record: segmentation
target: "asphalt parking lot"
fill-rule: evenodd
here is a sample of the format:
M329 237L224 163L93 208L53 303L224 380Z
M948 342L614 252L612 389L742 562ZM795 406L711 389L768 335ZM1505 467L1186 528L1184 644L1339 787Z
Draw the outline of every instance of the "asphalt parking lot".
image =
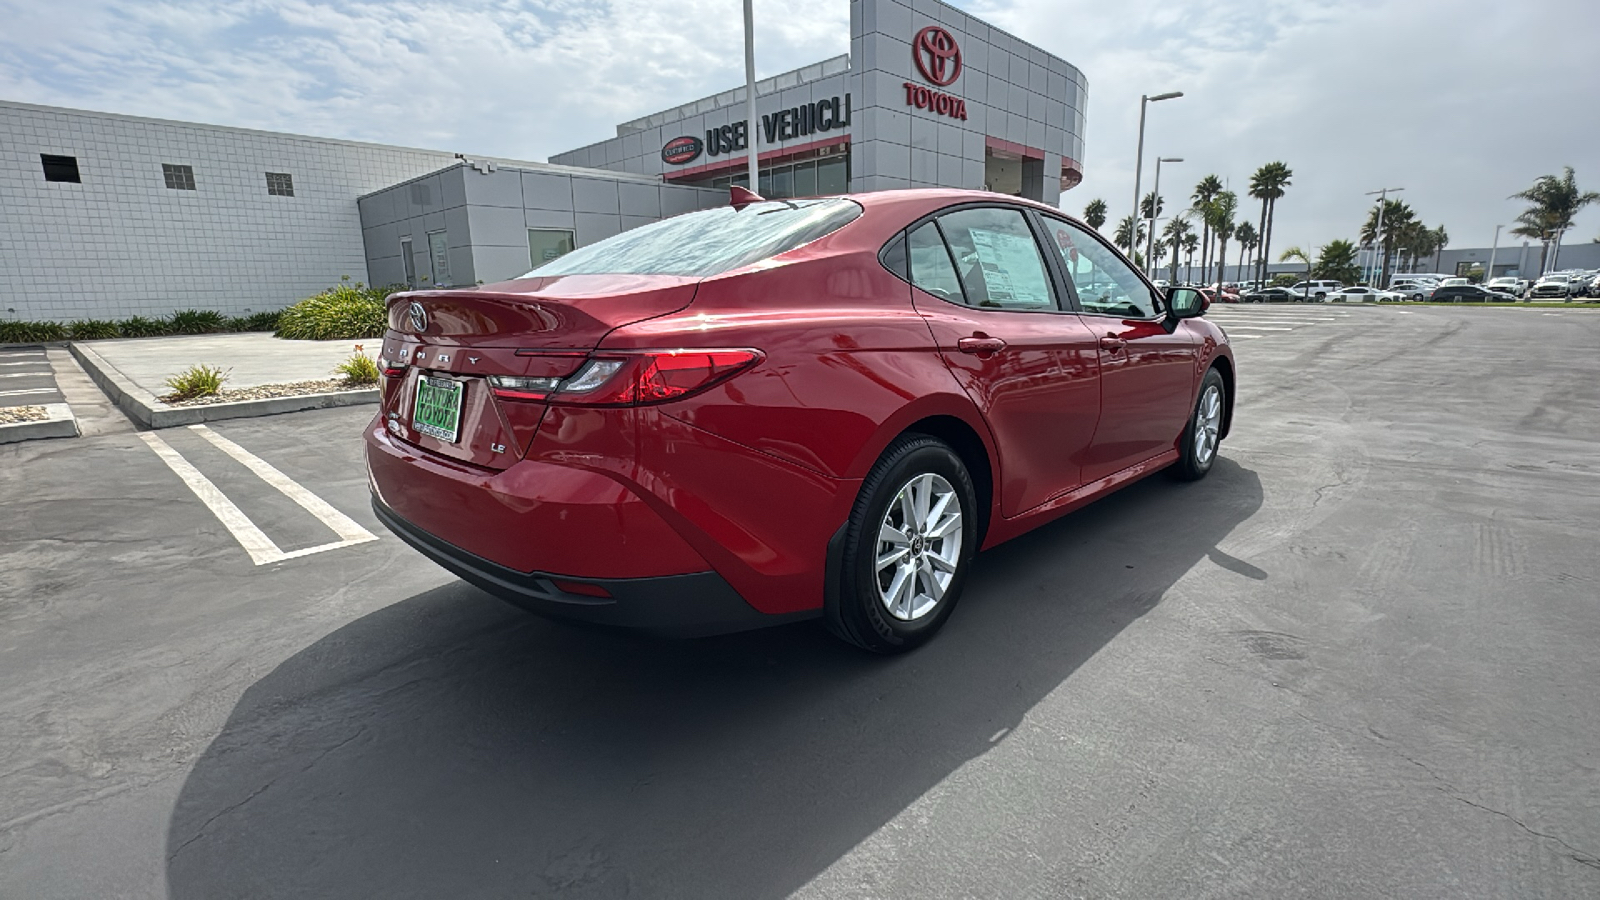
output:
M1157 476L981 557L960 609L936 642L908 658L871 659L809 624L698 641L663 642L533 619L457 581L384 532L368 510L358 435L372 409L325 410L154 433L113 433L0 448L0 897L677 897L1600 897L1600 405L1600 312L1319 306L1212 310L1236 339L1242 392L1232 435L1209 479L1185 486ZM234 506L231 530L191 489L197 475Z

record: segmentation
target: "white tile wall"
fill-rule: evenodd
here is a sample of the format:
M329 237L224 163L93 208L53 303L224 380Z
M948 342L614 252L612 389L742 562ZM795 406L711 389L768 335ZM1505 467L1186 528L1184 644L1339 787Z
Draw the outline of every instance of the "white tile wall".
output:
M0 102L0 316L29 320L155 316L186 308L215 309L231 314L280 308L337 283L342 275L368 281L358 196L438 168L454 158L448 153ZM76 156L82 184L45 182L39 154ZM165 188L162 163L192 165L197 189L192 192ZM266 171L291 173L295 197L268 196Z

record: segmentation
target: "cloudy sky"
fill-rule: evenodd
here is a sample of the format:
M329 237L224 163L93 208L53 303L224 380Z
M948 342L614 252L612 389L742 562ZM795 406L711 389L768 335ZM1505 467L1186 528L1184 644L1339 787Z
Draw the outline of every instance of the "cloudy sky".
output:
M1151 107L1146 162L1157 153L1187 160L1163 171L1169 209L1211 172L1243 194L1254 168L1276 158L1294 169L1293 186L1279 207L1275 248L1353 236L1374 188L1399 186L1426 223L1446 226L1454 246L1482 246L1522 208L1506 197L1542 174L1574 166L1581 186L1600 191L1600 3L1595 0L1214 0L1099 0L960 0L956 4L1080 66L1090 79L1085 183L1064 196L1063 207L1076 214L1094 196L1107 199L1115 219L1130 207L1139 94L1182 89L1187 97ZM395 0L379 3L320 0L0 0L0 98L533 160L611 135L616 123L743 83L739 0ZM848 51L848 5L842 0L803 4L756 0L758 78ZM1600 207L1582 213L1573 242L1600 237Z

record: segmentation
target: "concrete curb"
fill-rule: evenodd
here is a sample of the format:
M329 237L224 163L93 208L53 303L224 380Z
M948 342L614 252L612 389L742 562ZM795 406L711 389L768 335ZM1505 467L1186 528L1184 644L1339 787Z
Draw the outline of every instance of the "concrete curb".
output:
M43 404L48 416L47 420L0 425L0 444L47 438L78 437L80 433L77 421L68 404L63 403Z
M91 349L73 342L68 344L68 349L111 400L142 428L159 429L233 418L254 417L314 409L360 405L379 402L378 388L251 400L183 407L168 405L127 378Z

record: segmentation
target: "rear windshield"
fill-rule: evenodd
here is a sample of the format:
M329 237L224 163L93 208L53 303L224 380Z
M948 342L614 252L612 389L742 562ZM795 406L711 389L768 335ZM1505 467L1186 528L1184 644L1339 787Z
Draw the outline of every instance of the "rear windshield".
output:
M857 218L863 210L857 203L839 197L810 200L758 202L739 209L729 206L685 214L636 228L571 252L529 272L525 277L595 274L650 274L709 277L792 250L833 232Z

